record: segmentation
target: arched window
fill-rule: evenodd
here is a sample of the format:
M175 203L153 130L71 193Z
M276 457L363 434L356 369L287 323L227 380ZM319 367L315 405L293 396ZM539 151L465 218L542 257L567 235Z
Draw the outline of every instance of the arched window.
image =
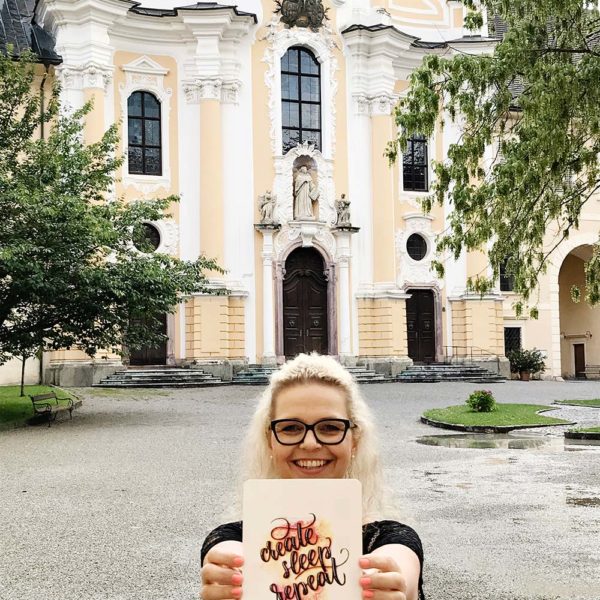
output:
M317 149L322 149L321 134L321 100L320 77L320 65L313 53L302 47L291 47L281 59L282 122L282 150L284 154L297 145L307 141L315 145Z
M132 93L128 100L128 162L130 174L157 175L162 175L161 136L161 109L160 102L152 93L139 91Z
M408 140L407 150L403 155L403 189L406 191L428 191L428 158L427 141L425 137L419 135L415 135Z

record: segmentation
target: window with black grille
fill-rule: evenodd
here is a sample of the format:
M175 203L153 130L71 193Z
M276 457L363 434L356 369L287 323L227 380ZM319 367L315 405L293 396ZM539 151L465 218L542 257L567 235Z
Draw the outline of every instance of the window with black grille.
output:
M512 292L514 289L514 278L511 274L507 272L507 264L506 260L501 263L500 268L500 290L506 292Z
M505 355L511 351L521 349L521 327L504 327L504 337Z
M281 59L282 124L282 150L284 154L297 145L306 141L314 145L316 149L321 149L321 107L320 64L312 53L305 48L291 47Z
M428 191L428 154L427 141L424 136L414 136L409 139L406 151L403 155L403 189L406 191Z
M152 93L139 91L132 94L128 100L128 165L130 174L157 175L162 175L161 136L161 106L157 98Z
M416 261L420 261L426 256L427 252L427 243L423 236L417 233L412 233L409 237L407 241L407 251L409 255L412 259Z

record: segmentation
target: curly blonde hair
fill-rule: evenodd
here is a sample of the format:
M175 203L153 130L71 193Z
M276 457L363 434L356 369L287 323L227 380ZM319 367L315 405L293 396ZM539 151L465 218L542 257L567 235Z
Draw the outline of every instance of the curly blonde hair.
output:
M333 357L315 354L301 354L286 363L272 375L270 383L262 395L255 410L245 442L245 466L243 479L263 479L276 478L270 458L269 435L270 421L273 419L276 399L283 390L294 385L309 382L319 382L334 386L341 390L346 398L348 415L356 426L353 432L356 444L355 455L345 477L360 480L362 485L363 501L363 519L366 523L380 516L386 504L383 497L382 475L375 436L373 416L350 373Z

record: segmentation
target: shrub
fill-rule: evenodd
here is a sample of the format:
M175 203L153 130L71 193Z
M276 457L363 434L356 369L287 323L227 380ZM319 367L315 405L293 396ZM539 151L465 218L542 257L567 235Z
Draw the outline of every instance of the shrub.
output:
M477 390L471 393L466 402L470 409L474 412L492 412L496 407L496 402L491 391L487 390Z
M542 351L535 348L531 350L513 350L507 354L511 367L511 372L518 373L525 371L529 371L530 373L545 372L545 365Z

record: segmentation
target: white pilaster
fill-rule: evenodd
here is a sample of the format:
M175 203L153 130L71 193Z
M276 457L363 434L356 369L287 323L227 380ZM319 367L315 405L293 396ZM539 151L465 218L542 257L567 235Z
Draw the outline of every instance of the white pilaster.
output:
M263 353L262 360L263 364L276 364L275 345L275 329L274 324L275 314L274 310L273 267L274 248L273 239L273 234L278 228L277 226L259 225L255 227L263 234L263 248L261 253L263 264L263 296L262 300L263 310Z
M338 273L339 291L338 303L339 317L338 322L339 350L340 358L346 358L357 353L353 348L357 349L358 345L353 345L352 340L350 286L350 276L349 269L351 257L351 238L352 234L357 232L359 228L349 227L340 227L333 230L336 240L336 257Z

